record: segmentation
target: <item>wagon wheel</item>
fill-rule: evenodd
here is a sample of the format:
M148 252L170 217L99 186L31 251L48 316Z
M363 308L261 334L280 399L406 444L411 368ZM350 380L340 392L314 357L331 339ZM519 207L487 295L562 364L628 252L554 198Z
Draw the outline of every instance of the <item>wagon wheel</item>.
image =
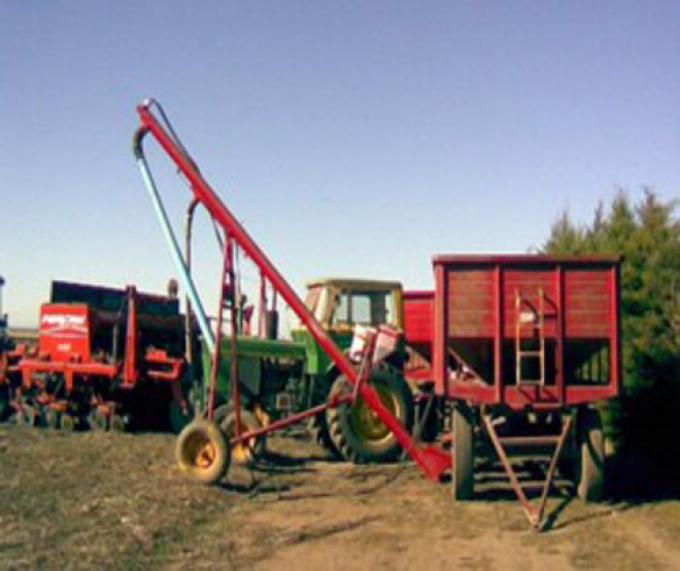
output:
M231 445L231 461L238 465L252 466L255 462L264 452L266 444L266 440L264 436L256 438L252 438L245 442ZM230 403L219 407L215 410L213 420L219 427L229 443L236 433L236 416L234 408ZM259 429L263 426L253 412L242 408L240 411L240 416L241 432Z
M217 424L201 419L196 419L186 426L178 437L176 445L176 460L181 471L200 482L206 484L216 484L227 474L231 457L229 444Z
M344 458L358 464L376 462L383 462L397 459L401 451L401 447L393 434L382 422L374 412L362 399L358 398L353 404L347 403L328 409L326 414L331 439ZM386 408L407 430L411 430L413 419L413 397L408 385L397 371L383 364L372 373L369 382ZM334 383L330 394L331 398L337 395L346 394L352 391L352 386L343 374Z
M568 480L576 482L579 477L579 468L580 462L579 458L580 452L578 433L577 421L572 423L571 427L567 435L560 455L557 462L557 468L562 476Z
M584 408L579 411L578 418L578 442L579 446L578 461L578 472L577 493L580 498L588 502L597 502L602 499L604 484L604 464L605 460L603 431L600 416L597 410L590 408Z
M474 445L472 411L465 403L457 403L452 407L451 418L452 440L452 464L451 483L454 500L463 501L472 499L474 491Z

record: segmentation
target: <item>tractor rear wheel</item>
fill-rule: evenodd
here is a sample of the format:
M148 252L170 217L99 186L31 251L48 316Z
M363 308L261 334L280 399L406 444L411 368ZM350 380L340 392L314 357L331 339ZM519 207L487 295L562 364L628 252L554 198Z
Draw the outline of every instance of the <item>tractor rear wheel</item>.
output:
M308 426L316 442L320 447L329 452L333 459L342 459L342 456L336 447L330 436L326 413L322 412L312 417L309 422Z
M331 441L342 457L357 464L390 461L399 458L401 447L394 435L382 422L370 407L360 397L353 403L346 403L327 410L326 417ZM371 375L369 382L371 386L377 393L382 403L408 432L412 429L414 407L412 394L407 384L397 370L381 364ZM343 394L350 394L353 388L345 376L341 375L335 380L330 393L330 398Z
M452 406L451 419L452 439L451 443L452 449L452 466L451 479L453 496L455 501L463 501L472 499L474 491L474 445L472 411L465 403L457 403Z
M583 500L589 502L597 502L602 499L604 484L604 464L605 460L604 445L604 436L600 416L597 410L590 408L583 408L578 415L578 439L579 445L577 494Z
M176 459L180 470L199 482L209 485L219 483L227 473L231 457L229 444L217 424L201 419L196 419L187 425L178 436L176 447Z

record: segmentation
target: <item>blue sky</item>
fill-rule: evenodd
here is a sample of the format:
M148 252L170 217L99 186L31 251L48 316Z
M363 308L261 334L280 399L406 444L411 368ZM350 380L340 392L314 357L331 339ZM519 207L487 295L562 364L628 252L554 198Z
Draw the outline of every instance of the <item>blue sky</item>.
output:
M160 99L208 179L298 290L307 279L321 274L401 279L408 288L431 285L431 254L455 252L522 252L543 242L555 217L566 206L577 220L588 220L599 199L609 200L619 185L638 195L643 184L654 186L664 200L680 195L680 2L97 2L4 0L0 5L0 273L6 277L5 306L14 325L33 325L52 279L68 279L122 286L132 282L147 290L162 290L174 271L129 148L136 121L134 104L150 94ZM212 308L218 259L206 224L198 236L197 276ZM172 215L180 222L188 193L158 152L152 155Z

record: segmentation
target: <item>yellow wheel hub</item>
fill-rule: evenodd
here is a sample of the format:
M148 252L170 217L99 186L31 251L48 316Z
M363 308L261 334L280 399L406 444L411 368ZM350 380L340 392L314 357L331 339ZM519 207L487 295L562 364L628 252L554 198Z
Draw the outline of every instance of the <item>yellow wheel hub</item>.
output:
M216 457L216 451L213 443L202 434L194 434L193 437L187 440L185 447L186 458L190 464L199 469L206 470L210 468L214 462Z
M392 436L390 431L382 422L377 415L362 399L358 399L352 407L351 412L351 418L352 428L359 437L366 441L380 442ZM382 403L393 416L399 417L399 402L387 387L381 385L376 383L371 386L378 395Z

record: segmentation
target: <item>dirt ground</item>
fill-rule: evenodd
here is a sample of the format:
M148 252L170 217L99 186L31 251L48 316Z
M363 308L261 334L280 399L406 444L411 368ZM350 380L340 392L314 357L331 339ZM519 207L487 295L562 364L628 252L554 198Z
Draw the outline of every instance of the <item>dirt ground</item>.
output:
M309 442L284 437L269 444L270 456L257 470L233 469L223 487L207 488L185 480L174 467L172 435L68 434L0 426L0 569L218 569L413 569L544 569L581 568L636 569L680 568L680 501L614 502L592 506L558 493L549 501L552 514L548 532L534 533L507 489L482 489L481 500L454 505L445 484L435 485L425 480L412 465L358 466L333 462Z

